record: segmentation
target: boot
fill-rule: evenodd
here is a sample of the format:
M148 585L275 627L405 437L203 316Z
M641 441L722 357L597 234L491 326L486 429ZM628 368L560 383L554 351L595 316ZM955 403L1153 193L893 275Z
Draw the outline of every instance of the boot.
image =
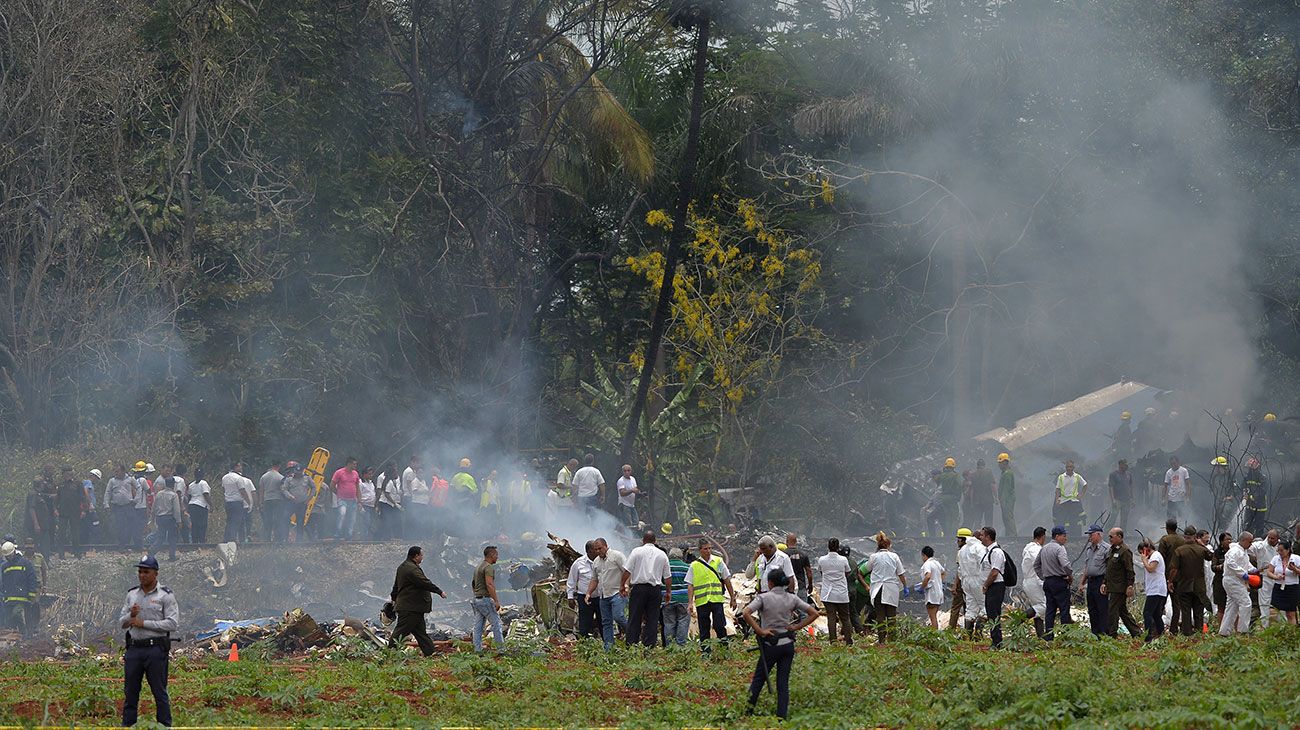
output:
M1042 618L1034 618L1033 623L1037 637L1043 639L1045 630L1044 621Z

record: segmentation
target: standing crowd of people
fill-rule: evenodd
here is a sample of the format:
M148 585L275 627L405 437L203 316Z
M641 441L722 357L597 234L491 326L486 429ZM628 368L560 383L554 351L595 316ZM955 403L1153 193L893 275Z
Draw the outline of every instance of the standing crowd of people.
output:
M241 461L232 463L210 482L204 469L169 462L157 467L144 460L109 467L107 480L99 467L78 476L72 467L63 467L58 477L50 464L33 480L23 506L23 523L27 538L44 556L81 557L87 545L113 545L124 548L166 550L174 560L176 545L189 543L267 541L419 539L464 528L465 518L473 516L478 524L497 527L505 517L531 512L591 511L605 502L606 484L593 455L567 460L553 477L546 476L538 459L504 478L494 469L476 473L469 457L460 459L449 480L437 465L426 465L421 455L413 454L402 468L392 461L377 469L348 456L343 465L329 473L313 474L302 461L273 461L257 472ZM642 493L628 465L616 483L619 511L630 526L638 523L636 499ZM220 535L209 535L209 521L218 510L225 520Z

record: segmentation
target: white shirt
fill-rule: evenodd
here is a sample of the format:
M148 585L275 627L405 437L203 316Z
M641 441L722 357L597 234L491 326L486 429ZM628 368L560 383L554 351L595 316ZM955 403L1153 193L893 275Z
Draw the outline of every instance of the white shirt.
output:
M634 493L624 494L624 489L633 489L637 487L637 483L635 477L626 476L618 478L617 487L619 491L618 504L634 508L637 494Z
M583 554L572 564L567 577L566 586L567 596L570 600L575 598L575 593L584 593L591 580L593 573L593 565L591 560Z
M1042 549L1042 545L1030 540L1023 549L1022 554L1020 576L1022 583L1033 583L1041 586L1042 581L1038 577L1033 568L1038 556Z
M593 561L593 572L592 579L597 582L597 590L593 595L603 598L610 598L619 593L621 589L621 577L627 558L619 551L612 549L607 549L605 557L599 557Z
M752 567L755 576L760 576L758 592L764 592L772 588L768 579L770 573L778 571L784 574L793 581L795 577L793 567L788 555L777 549L771 559L760 553Z
M1244 584L1243 574L1250 572L1253 568L1246 549L1235 541L1226 552L1223 564L1223 579L1225 588L1230 580L1235 580L1238 585Z
M578 497L592 497L597 495L599 485L605 482L602 473L594 466L584 466L575 473L572 480L572 485Z
M1284 586L1288 586L1300 584L1300 575L1289 570L1285 573ZM1281 556L1275 554L1269 563L1272 567L1274 573L1281 575L1283 572L1283 568ZM1300 567L1300 556L1293 553L1288 561L1290 565Z
M834 603L848 603L849 597L847 575L852 569L847 558L838 553L829 553L818 558L817 563L821 576L819 591L822 601Z
M254 481L247 477L241 477L245 488L249 494L250 500L246 505L246 509L251 512L253 508L253 496L257 489Z
M1261 571L1261 577L1264 583L1271 587L1274 581L1263 574L1263 568L1271 563L1273 559L1277 554L1277 547L1269 545L1266 538L1255 540L1248 551L1248 554L1255 559L1255 563Z
M145 477L141 476L136 478L136 489L134 493L134 507L137 509L146 509L148 506L148 497L150 489L150 483Z
M1168 501L1180 502L1186 500L1187 496L1187 481L1189 477L1189 471L1184 467L1180 466L1177 470L1171 469L1167 470L1165 477L1165 482L1168 492Z
M998 543L994 542L985 548L985 556L982 560L983 571L983 578L980 585L996 570L998 573L997 577L993 579L994 584L1004 582L1003 574L1005 571L1006 553Z
M1057 495L1060 500L1064 502L1073 501L1078 501L1081 490L1088 485L1080 473L1071 474L1063 473L1059 475L1057 483Z
M1148 596L1168 596L1168 589L1164 557L1157 551L1153 551L1149 559L1151 563L1159 565L1155 571L1147 571L1144 565L1142 569L1144 577L1144 593Z
M373 507L376 505L376 487L373 480L361 480L358 485L358 496L359 502L362 506Z
M189 484L188 489L188 504L206 508L210 508L207 495L210 494L210 487L206 480L197 480Z
M242 476L237 473L232 471L227 473L222 477L221 482L225 502L239 502L244 500L240 490L246 487Z
M128 476L119 477L114 476L109 479L105 494L105 502L112 506L126 506L134 504L134 495L137 488L135 478Z
M633 549L628 556L623 569L630 574L629 585L649 584L662 587L665 581L670 580L671 572L667 555L651 542Z
M430 490L428 486L422 479L418 477L413 467L407 467L401 476L402 494L409 498L409 502L413 504L430 504Z
M901 583L899 577L904 571L900 558L891 550L877 550L868 557L868 566L870 570L870 584L873 603L878 595L882 603L897 607L901 590Z
M929 582L926 586L925 593L926 603L931 605L944 603L944 593L942 579L944 570L942 566L935 558L931 557L925 561L922 567L922 578L929 576Z

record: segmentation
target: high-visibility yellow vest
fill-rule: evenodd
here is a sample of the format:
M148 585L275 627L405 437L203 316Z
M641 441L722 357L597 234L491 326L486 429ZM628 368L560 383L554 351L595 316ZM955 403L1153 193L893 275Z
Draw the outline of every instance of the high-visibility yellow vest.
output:
M706 565L697 559L691 563L692 578L695 606L701 606L711 603L722 603L724 599L724 589L720 578L722 562L720 556L713 556Z
M1058 478L1057 486L1058 492L1062 501L1079 500L1079 476L1076 472L1071 478L1067 479L1066 474L1062 473ZM1071 491L1067 493L1067 484L1071 485Z

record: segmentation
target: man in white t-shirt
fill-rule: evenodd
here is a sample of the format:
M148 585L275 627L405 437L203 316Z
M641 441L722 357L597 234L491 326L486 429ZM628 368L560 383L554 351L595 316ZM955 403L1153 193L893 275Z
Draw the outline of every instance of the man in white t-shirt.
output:
M1165 475L1165 493L1167 505L1167 518L1176 518L1181 522L1186 522L1191 518L1187 506L1190 500L1189 487L1189 471L1181 465L1177 457L1171 457L1169 462L1170 466Z
M234 542L242 537L244 526L247 520L248 510L252 503L252 498L242 474L244 466L242 462L235 462L221 480L226 518L226 523L223 536L223 542Z
M922 548L923 563L921 571L922 575L921 585L925 596L927 612L932 629L939 629L938 616L939 610L944 601L943 580L945 573L943 566L934 558L934 551L931 546L927 545Z
M1001 616L1005 597L1006 586L1003 575L1005 571L1007 556L1005 551L996 541L996 530L989 525L977 531L976 536L984 546L985 552L982 564L987 571L982 587L986 615L990 624L991 647L997 649L1001 647L1002 641Z
M585 465L574 474L572 482L575 507L588 514L600 504L604 504L605 488L605 483L602 473L594 466L595 456L589 453L584 458Z
M636 528L639 524L639 516L636 506L636 500L640 493L636 480L632 475L632 466L625 464L622 468L622 476L617 480L618 502L620 512L626 526Z
M828 553L817 559L817 565L821 575L819 594L825 607L831 641L836 642L838 630L842 629L846 646L853 646L853 633L849 607L848 574L854 570L847 558L840 553L840 544L838 538L830 538L828 542Z

